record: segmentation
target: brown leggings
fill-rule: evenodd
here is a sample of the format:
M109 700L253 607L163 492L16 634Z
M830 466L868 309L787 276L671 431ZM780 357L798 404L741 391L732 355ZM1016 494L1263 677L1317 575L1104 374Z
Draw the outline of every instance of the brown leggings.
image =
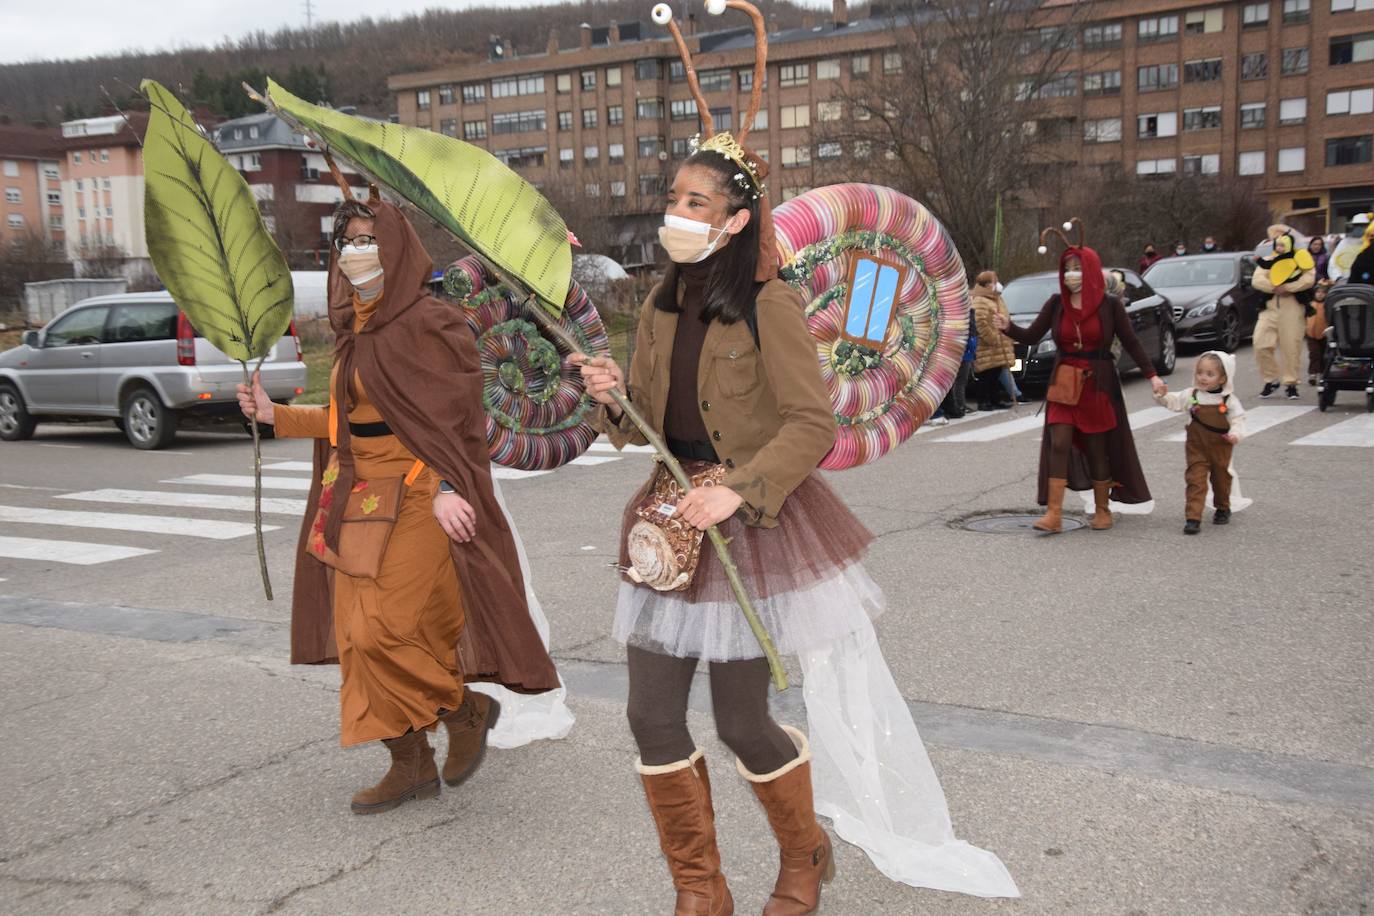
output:
M1049 425L1050 446L1048 478L1068 478L1070 451L1074 445L1075 426L1057 423ZM1107 433L1081 434L1079 437L1088 460L1090 474L1093 480L1101 481L1110 479L1111 471L1107 447Z
M697 658L677 658L633 647L628 648L629 693L627 715L644 766L660 766L689 758L696 748L685 719ZM765 658L726 662L710 662L709 671L713 712L718 736L753 774L771 773L797 757L798 752L789 735L772 719L768 705L770 672Z

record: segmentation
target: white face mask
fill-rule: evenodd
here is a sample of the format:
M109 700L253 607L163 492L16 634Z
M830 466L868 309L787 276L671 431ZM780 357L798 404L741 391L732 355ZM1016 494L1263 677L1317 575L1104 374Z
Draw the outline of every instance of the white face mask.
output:
M665 213L664 224L658 231L660 243L672 261L682 264L701 262L714 253L722 238L728 234L725 229L718 229L705 222Z
M1071 291L1076 292L1081 290L1083 281L1083 276L1081 271L1066 271L1064 274L1064 285Z
M384 272L381 265L379 247L376 243L359 248L352 245L346 245L338 257L338 265L341 271L354 287L368 283L382 276Z

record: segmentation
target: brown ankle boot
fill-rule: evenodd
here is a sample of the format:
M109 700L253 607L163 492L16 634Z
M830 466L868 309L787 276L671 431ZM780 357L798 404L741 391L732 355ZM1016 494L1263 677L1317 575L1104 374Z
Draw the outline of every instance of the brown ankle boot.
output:
M1113 520L1109 505L1112 481L1093 481L1093 486L1095 501L1095 510L1089 526L1094 530L1106 530L1112 528Z
M1048 502L1045 514L1032 525L1034 529L1055 534L1062 531L1062 506L1067 483L1066 478L1048 478Z
M444 782L450 786L457 786L471 776L482 762L487 744L488 732L496 726L501 710L500 703L487 695L476 691L465 690L462 702L456 710L440 717L448 730L449 742L447 755L442 771Z
M360 791L353 796L351 808L355 814L373 814L390 810L408 801L435 798L439 795L440 787L432 749L425 732L412 732L383 742L391 754L392 761L390 769L376 786Z
M659 835L662 852L667 860L677 894L674 916L733 916L733 900L721 871L709 782L702 753L698 750L688 759L660 766L646 766L636 763Z
M813 799L809 745L804 734L794 728L782 726L799 750L799 756L771 774L754 775L737 759L737 769L751 785L764 809L780 848L780 868L775 887L763 911L764 916L800 916L814 912L819 907L821 884L832 880L835 870L831 841L816 819Z

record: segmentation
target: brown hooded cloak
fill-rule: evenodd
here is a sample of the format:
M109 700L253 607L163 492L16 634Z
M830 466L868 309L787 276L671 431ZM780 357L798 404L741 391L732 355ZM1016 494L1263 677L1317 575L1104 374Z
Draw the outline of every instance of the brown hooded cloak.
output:
M332 259L329 274L329 319L336 334L334 395L342 414L351 401L348 382L356 371L369 397L402 445L456 488L476 512L476 535L467 543L450 542L449 548L462 593L466 624L457 648L464 679L495 681L519 692L541 692L559 685L556 670L530 617L514 539L493 490L482 405L483 388L478 352L461 310L428 295L433 263L406 217L395 207L382 201L372 205L385 280L381 303L363 326L354 334L353 290ZM329 441L315 440L315 472L298 549L292 611L292 663L337 663L329 570L304 548L319 502L322 475L330 453ZM355 478L348 423L338 423L339 492L349 493ZM337 511L329 520L325 538L336 545L340 520Z

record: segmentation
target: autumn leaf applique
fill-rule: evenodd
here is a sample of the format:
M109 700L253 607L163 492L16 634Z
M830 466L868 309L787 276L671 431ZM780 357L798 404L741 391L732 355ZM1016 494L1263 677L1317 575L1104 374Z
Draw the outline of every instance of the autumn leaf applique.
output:
M370 494L362 500L360 508L364 515L370 515L378 510L380 502L379 497L375 494Z

